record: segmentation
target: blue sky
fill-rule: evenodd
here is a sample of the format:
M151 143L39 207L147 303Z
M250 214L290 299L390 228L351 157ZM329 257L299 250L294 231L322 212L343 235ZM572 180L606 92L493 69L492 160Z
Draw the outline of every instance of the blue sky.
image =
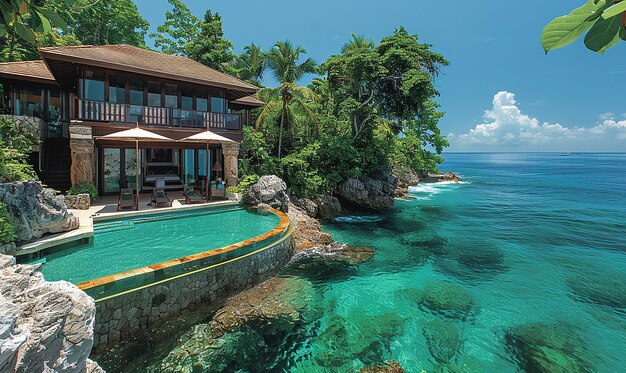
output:
M524 1L480 0L471 2L431 1L388 1L322 0L307 2L279 0L257 1L223 1L185 0L191 10L200 18L208 7L222 15L226 37L232 40L237 50L252 42L269 49L275 41L287 39L306 48L309 56L320 62L338 51L353 31L378 41L399 26L419 35L422 42L433 44L434 50L446 56L451 63L437 82L441 95L439 100L446 115L440 124L443 134L450 135L451 151L626 151L626 43L619 44L602 56L586 50L581 40L567 47L545 55L539 41L540 31L552 18L566 13L583 1L528 0ZM141 12L154 29L163 22L165 11L170 7L166 0L135 0ZM268 78L266 84L274 83Z

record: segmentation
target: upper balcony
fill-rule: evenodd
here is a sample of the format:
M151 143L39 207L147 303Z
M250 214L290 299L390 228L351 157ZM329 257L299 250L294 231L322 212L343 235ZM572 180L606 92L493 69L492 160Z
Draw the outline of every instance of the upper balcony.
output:
M241 130L245 117L240 113L227 113L202 111L139 105L135 105L76 98L76 107L74 119L89 121L135 124L137 123L154 126L202 128L224 130Z

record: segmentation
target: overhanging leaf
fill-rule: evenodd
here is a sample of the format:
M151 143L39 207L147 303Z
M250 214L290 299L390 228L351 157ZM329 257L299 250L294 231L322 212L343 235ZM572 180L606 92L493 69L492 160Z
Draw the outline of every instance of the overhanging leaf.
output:
M15 17L15 15L11 7L4 2L5 1L0 1L0 11L2 14L3 19L5 24L8 25L12 22Z
M46 8L39 8L38 11L39 12L45 16L50 22L50 23L59 28L63 30L67 30L67 25L64 19L58 15L58 14L51 10Z
M34 43L36 40L36 36L34 32L30 29L20 22L16 21L15 23L14 21L14 28L17 35L24 40L30 43Z
M626 28L622 27L620 29L620 38L625 41L626 41Z
M572 11L570 14L556 18L546 26L542 32L541 41L544 51L547 53L552 50L563 47L573 42L578 38L593 25L595 19L601 15L597 12L606 4L605 0L598 1L590 0L582 6Z
M602 18L607 19L611 17L615 16L626 11L626 1L622 1L622 2L617 3L604 11L602 14Z
M602 54L609 48L615 45L620 39L620 32L621 14L607 19L598 19L592 28L590 29L585 38L585 44L588 49Z
M52 28L50 22L47 17L42 14L38 11L36 11L36 12L38 16L41 21L41 28L43 33L45 33L49 32Z

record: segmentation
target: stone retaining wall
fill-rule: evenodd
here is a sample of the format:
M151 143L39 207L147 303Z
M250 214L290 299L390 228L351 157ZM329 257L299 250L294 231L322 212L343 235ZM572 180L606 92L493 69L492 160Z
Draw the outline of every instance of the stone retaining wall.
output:
M159 284L110 298L105 298L96 302L96 317L94 333L94 348L97 352L99 347L104 348L107 343L114 343L131 339L135 335L159 326L169 319L176 317L184 310L193 310L200 304L217 304L237 292L263 281L290 260L294 246L292 232L273 246L248 256L240 258L194 273Z
M88 210L91 206L90 194L78 194L76 195L65 195L64 198L65 203L68 209Z

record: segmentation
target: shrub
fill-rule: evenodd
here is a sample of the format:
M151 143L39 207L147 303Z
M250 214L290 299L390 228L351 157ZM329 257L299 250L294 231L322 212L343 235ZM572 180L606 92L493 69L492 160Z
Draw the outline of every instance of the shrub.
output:
M71 187L67 192L68 195L89 194L91 202L92 201L94 201L98 196L98 191L96 187L92 184L90 183L84 183Z
M13 119L6 117L0 117L0 181L12 181L31 180L37 178L32 166L27 163L28 155L37 144L38 140L35 134L21 130Z
M5 204L0 202L0 244L5 244L14 241L16 237L15 234L13 224L13 220Z

